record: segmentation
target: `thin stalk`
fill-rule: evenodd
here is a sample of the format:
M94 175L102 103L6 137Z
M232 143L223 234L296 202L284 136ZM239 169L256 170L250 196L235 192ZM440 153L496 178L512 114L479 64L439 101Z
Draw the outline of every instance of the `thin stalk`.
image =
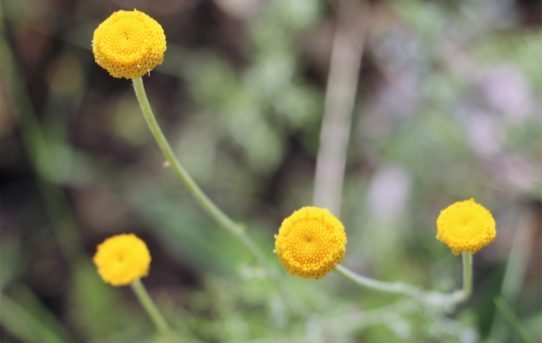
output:
M458 302L463 302L467 300L471 296L473 287L472 259L472 253L462 253L463 275L463 286L461 296Z
M364 276L358 274L341 265L337 266L336 271L349 280L360 286L382 292L386 293L403 295L410 297L419 302L435 306L448 306L452 307L467 300L470 296L472 292L472 286L473 282L472 273L472 254L468 253L463 253L462 257L463 269L463 285L461 290L450 293L442 293L429 290L425 290L406 284L399 282L387 282L374 279Z
M139 278L130 285L132 289L137 297L140 303L147 313L157 328L160 333L165 334L169 334L170 330L167 323L154 302L148 293L146 289Z
M152 134L166 159L181 183L187 189L194 199L200 206L214 221L239 240L255 258L258 262L266 271L270 279L274 281L277 287L285 299L288 298L288 304L292 306L295 301L289 294L289 292L279 279L279 275L270 264L260 249L255 243L246 233L243 228L229 217L204 193L177 159L167 139L163 133L159 125L153 112L146 94L142 78L137 78L132 80L135 93L144 117ZM297 308L298 312L303 310Z
M360 286L382 292L386 293L407 295L414 298L418 298L424 292L419 289L402 283L396 282L387 282L374 279L358 274L341 265L337 265L336 269L340 274L349 280Z
M147 98L142 79L138 78L133 79L134 90L145 119L149 128L166 159L179 179L203 210L221 226L242 242L253 255L262 265L267 267L268 263L262 253L256 245L245 233L242 228L231 219L207 197L180 163L176 157L167 139L163 133L158 123Z

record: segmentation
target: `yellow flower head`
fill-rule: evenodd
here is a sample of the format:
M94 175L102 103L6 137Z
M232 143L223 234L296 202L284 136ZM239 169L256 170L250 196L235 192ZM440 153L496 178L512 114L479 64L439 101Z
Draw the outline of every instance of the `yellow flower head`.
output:
M94 33L92 47L96 63L108 71L114 77L132 79L143 76L162 63L166 47L166 38L161 25L145 13L136 10L126 11L121 10L114 13L97 27Z
M130 284L137 279L148 275L151 258L149 251L144 241L133 234L120 234L107 239L97 247L97 251L93 259L94 264L97 266L99 274L104 282L108 283L114 286L122 286Z
M495 221L490 211L470 198L470 200L457 202L442 210L437 220L437 234L436 238L449 246L453 254L458 254L464 252L475 253L492 242L496 236Z
M275 237L275 251L285 268L292 274L307 278L320 278L335 268L337 264L341 262L344 256L347 241L344 226L329 210L315 207L303 207L292 214L283 221L278 233Z

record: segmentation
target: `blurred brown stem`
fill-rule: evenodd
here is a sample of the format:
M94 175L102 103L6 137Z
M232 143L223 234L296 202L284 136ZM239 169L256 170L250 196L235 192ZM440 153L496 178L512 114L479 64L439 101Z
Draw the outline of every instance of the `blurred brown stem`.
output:
M350 133L352 113L354 109L358 83L358 76L361 66L369 7L366 3L349 0L339 0L336 29L333 41L328 79L324 105L324 111L320 135L320 145L316 165L313 202L317 206L329 208L334 214L339 215L340 210L347 151Z

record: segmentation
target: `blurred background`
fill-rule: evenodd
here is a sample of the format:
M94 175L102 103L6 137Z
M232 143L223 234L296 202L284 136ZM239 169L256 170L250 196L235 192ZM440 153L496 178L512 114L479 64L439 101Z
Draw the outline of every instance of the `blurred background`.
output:
M155 342L154 329L129 289L103 285L90 261L97 244L114 233L134 232L148 243L153 259L150 275L143 281L183 342L542 342L542 2L526 0L433 1L411 0L170 0L152 1L0 0L0 341L5 342ZM497 220L497 240L474 257L474 295L450 315L436 309L411 310L401 298L358 288L332 273L317 282L286 275L273 254L274 236L283 218L299 207L314 204L330 208L344 221L349 239L344 264L355 271L384 280L400 280L431 289L450 291L461 285L461 260L435 239L435 222L440 210L455 201L473 198L490 209ZM146 12L163 25L168 43L165 62L144 79L151 103L180 160L214 201L243 225L284 277L285 284L310 313L303 317L292 314L264 273L242 246L203 213L167 167L145 124L128 80L112 78L92 60L91 43L94 28L115 10L135 8Z

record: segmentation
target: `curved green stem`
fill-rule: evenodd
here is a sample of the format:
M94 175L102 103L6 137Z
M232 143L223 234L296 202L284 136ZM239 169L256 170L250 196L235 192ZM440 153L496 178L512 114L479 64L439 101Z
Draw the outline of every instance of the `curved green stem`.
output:
M232 234L243 243L252 254L263 266L267 266L268 263L262 253L253 241L246 235L241 226L236 223L232 220L207 197L184 168L177 159L172 149L162 131L153 113L144 88L143 82L141 78L137 78L133 80L134 88L139 104L149 128L161 150L164 156L181 182L187 189L203 210L221 226Z
M360 286L382 292L387 293L405 295L425 304L434 305L454 306L467 300L470 296L472 292L472 254L468 253L463 253L462 257L463 269L463 286L461 290L450 293L443 293L432 291L428 291L406 284L398 282L387 282L374 279L364 276L358 274L341 265L336 266L336 271L346 278Z
M136 96L144 117L147 123L149 128L167 161L180 181L186 188L203 210L221 226L239 240L249 251L266 271L268 275L275 283L277 287L284 297L291 299L285 286L280 282L278 274L270 264L260 249L250 237L245 232L241 226L235 222L229 217L208 198L184 168L176 157L167 139L163 133L150 106L141 77L132 80ZM292 305L291 300L288 304Z
M337 271L346 278L360 286L386 293L399 294L406 295L415 298L419 297L424 292L409 285L397 282L387 282L374 279L358 274L339 264L336 268Z
M154 323L160 333L165 334L169 334L170 330L167 323L154 302L148 293L146 289L139 278L130 285L132 289L136 295L140 303Z

